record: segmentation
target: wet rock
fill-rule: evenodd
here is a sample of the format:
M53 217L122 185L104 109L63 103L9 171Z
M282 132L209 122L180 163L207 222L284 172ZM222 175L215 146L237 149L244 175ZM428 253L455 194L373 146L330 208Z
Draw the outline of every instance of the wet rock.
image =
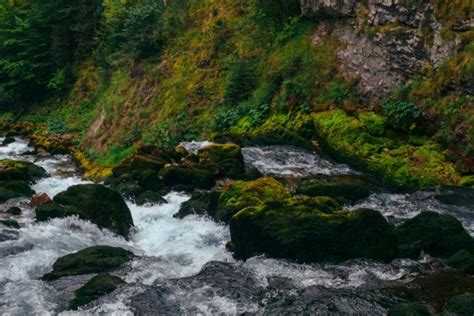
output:
M201 164L211 164L216 165L219 172L218 177L241 178L245 172L245 167L241 150L240 146L233 144L213 144L202 148L198 151L197 156Z
M23 181L0 181L0 203L3 203L10 199L21 197L31 197L35 193L30 187L27 182Z
M190 166L168 166L160 171L160 176L162 179L164 184L171 187L179 185L187 185L198 188L204 189L208 189L215 185L215 170L211 170L198 167Z
M361 177L353 176L334 176L330 177L322 177L303 180L296 190L296 194L301 194L311 196L326 196L331 197L342 203L353 202L368 197L373 190L372 186Z
M396 240L392 232L393 228L378 211L362 209L350 212L337 211L328 201L305 199L291 199L284 201L277 201L261 206L245 208L232 217L230 225L232 245L236 255L243 259L263 253L271 257L292 259L304 262L338 262L354 258L367 258L385 261L389 261L396 256Z
M388 316L430 316L431 314L428 309L424 305L417 303L404 303L395 306L390 309L388 313Z
M0 225L1 225L12 228L19 229L20 227L20 226L17 221L11 220L0 220Z
M146 191L141 193L140 193L135 200L135 202L139 205L151 204L166 203L166 201L161 194L156 192L150 191Z
M421 301L425 303L436 311L441 313L449 300L454 297L466 293L474 292L474 278L452 270L439 270L434 272L421 274L417 276L412 280L405 283L394 285L383 290L396 295L400 295L404 298L411 301Z
M463 294L465 295L456 296L449 300L446 311L455 315L462 316L469 316L474 315L474 294Z
M470 251L474 250L474 240L466 231L462 225L457 219L450 215L431 212L423 212L412 219L406 221L395 229L395 234L397 237L399 245L399 255L403 257L417 257L422 250L433 256L444 258L448 257L460 250L465 249Z
M10 207L7 211L6 209L6 213L11 215L16 216L21 215L22 211L19 207Z
M0 160L0 181L8 181L12 180L32 182L39 179L46 177L47 175L46 171L41 167L37 166L33 163L24 161L4 160Z
M75 291L76 297L71 301L70 306L71 309L76 309L81 306L85 305L93 301L102 296L112 292L120 285L126 283L118 277L111 275L107 273L100 273L87 282L84 286Z
M457 252L448 258L446 262L447 264L448 265L461 271L468 274L474 274L474 254L467 250L464 249Z
M131 252L118 247L102 246L93 246L59 258L53 265L53 271L44 275L42 279L50 281L66 276L70 276L113 271L132 259L135 256Z
M47 282L56 290L57 296L57 304L60 305L60 309L64 310L69 308L69 304L75 297L75 292L84 285L96 275L94 274L85 274L87 275L82 275L62 277L56 280Z
M209 192L198 192L193 194L190 199L182 204L178 212L173 216L179 218L183 218L187 216L196 214L199 215L207 215L211 217L215 217L215 211L216 213L219 197L219 193L215 191Z
M32 198L30 203L33 207L37 207L41 205L47 204L52 202L51 198L45 193L42 194L36 195L35 194Z
M4 145L5 146L15 142L16 141L14 137L10 136L8 136L2 141L2 145Z
M56 204L45 204L36 209L36 216L37 220L47 220L50 218L76 215L85 220L89 220L102 228L106 228L114 232L127 238L130 230L133 225L133 220L129 209L121 195L116 191L102 185L94 184L85 184L83 185L76 185L68 188L67 191L62 192L55 196L53 200Z
M435 193L435 198L442 203L452 205L460 206L465 207L474 211L474 189L465 187L445 187Z

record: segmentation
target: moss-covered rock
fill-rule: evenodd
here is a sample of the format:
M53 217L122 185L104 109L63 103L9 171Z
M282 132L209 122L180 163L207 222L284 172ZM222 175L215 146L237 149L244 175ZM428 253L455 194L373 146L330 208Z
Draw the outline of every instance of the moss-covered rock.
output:
M150 204L165 203L166 201L161 194L153 191L146 191L141 193L136 197L135 202L139 205Z
M474 274L474 254L471 252L465 249L464 249L457 252L448 258L446 264L463 272L469 274Z
M8 200L13 198L24 197L31 197L35 193L30 187L27 182L23 181L0 181L0 203L6 202Z
M58 259L53 266L53 271L44 275L43 279L48 281L57 279L65 276L69 276L113 271L121 266L133 258L133 253L118 247L102 246L94 246L92 247L86 248L75 253L69 254Z
M326 196L334 198L342 203L347 202L351 202L368 197L373 189L372 186L361 177L355 176L330 176L326 177L321 177L303 180L298 186L296 190L296 194L301 194L311 196Z
M245 166L244 164L240 146L235 144L213 144L203 148L198 151L197 155L201 164L214 164L218 170L218 177L241 178L244 176L245 170Z
M470 316L474 315L474 293L469 293L454 297L450 299L447 305L446 311L449 313L453 313L454 315L461 316Z
M396 240L392 232L393 228L379 212L371 210L359 210L348 212L338 211L327 206L327 202L316 198L303 198L268 203L263 206L249 207L242 210L233 216L230 225L232 245L237 256L246 259L257 254L266 254L272 257L293 259L304 262L338 262L354 258L367 258L385 261L395 258L397 249Z
M76 215L85 220L89 220L100 227L108 229L127 238L131 227L133 226L133 220L129 209L121 195L116 191L99 184L85 184L70 187L65 191L60 193L53 198L55 204L48 203L43 206L38 207L36 211L36 216L38 220L46 220L50 218L61 217Z
M225 222L229 222L232 216L239 211L250 206L259 206L271 201L277 201L289 199L291 195L290 191L278 181L272 178L260 178L256 180L247 182L243 181L238 181L225 188L219 199L218 206L215 216L216 219Z
M198 188L204 189L208 189L215 185L215 178L214 176L216 171L211 168L201 168L198 166L168 166L160 171L160 176L164 184L171 187L178 185L187 185Z
M474 249L474 240L466 231L460 222L452 216L433 212L423 212L412 219L406 221L395 229L395 234L397 237L399 245L399 254L403 257L417 257L422 249L423 250L433 256L446 258L463 249L471 251Z
M0 160L0 181L14 180L32 182L47 176L47 172L43 168L38 166L33 163L25 161L4 160Z
M460 184L461 178L448 158L438 144L428 140L421 146L412 145L397 136L379 136L378 128L370 125L374 120L374 113L368 126L368 120L351 116L339 109L313 114L313 121L320 140L327 150L340 160L346 161L376 174L386 183L405 189L419 189L441 184L447 185Z
M74 310L82 306L94 301L98 298L102 296L112 292L120 285L125 283L122 279L116 276L111 275L108 273L100 273L87 282L84 286L75 291L75 298L70 302L69 307Z
M190 199L182 204L178 212L173 216L179 218L183 218L189 215L195 215L193 214L202 215L207 215L211 217L215 217L217 207L219 198L219 193L215 191L209 192L197 192L192 195Z
M6 209L6 213L12 215L16 216L21 215L22 211L19 207L10 207L7 211Z
M430 316L431 314L427 308L427 307L419 303L404 303L395 306L390 309L388 313L388 316Z

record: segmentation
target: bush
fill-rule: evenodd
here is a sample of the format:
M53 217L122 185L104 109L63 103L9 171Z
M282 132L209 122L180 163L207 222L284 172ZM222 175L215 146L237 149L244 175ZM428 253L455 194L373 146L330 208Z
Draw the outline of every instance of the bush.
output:
M253 66L251 62L246 60L240 60L232 64L230 68L224 93L224 101L226 104L235 105L249 98L256 85L256 80L255 71Z
M417 121L421 116L421 112L417 106L409 102L402 100L397 100L390 98L384 103L383 107L384 113L387 117L389 122L394 128L403 130L407 131L413 128Z

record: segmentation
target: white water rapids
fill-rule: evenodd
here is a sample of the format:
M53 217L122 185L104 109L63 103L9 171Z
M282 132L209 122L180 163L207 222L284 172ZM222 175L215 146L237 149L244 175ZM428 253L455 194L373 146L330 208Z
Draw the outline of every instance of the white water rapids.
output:
M136 226L129 242L91 223L72 217L37 223L34 219L34 212L27 199L14 199L0 206L0 218L16 220L22 227L18 230L0 226L0 315L48 315L61 313L66 314L106 314L125 315L134 313L130 306L130 297L140 292L139 286L152 285L163 281L189 277L195 275L210 261L228 262L244 268L254 275L262 287L266 287L273 277L286 278L299 288L317 285L330 288L355 288L373 283L397 280L409 274L410 266L418 263L408 260L396 260L391 264L382 264L357 260L338 265L305 265L261 257L253 258L244 263L235 261L225 247L230 238L228 227L218 224L206 217L190 216L183 219L172 218L182 203L190 198L185 194L173 192L165 196L166 204L140 206L127 202ZM58 302L59 292L52 286L38 278L51 270L53 263L60 257L93 245L104 245L117 246L133 251L138 257L131 262L123 277L128 284L134 284L118 295L112 295L87 310L76 312L61 311ZM81 179L69 156L52 156L38 157L27 153L32 150L26 140L19 139L14 143L0 148L0 159L9 159L33 161L47 170L50 176L36 183L32 188L38 193L46 193L51 197L73 185L86 182ZM261 149L251 148L243 151L247 162L253 164L264 173L271 174L279 173L286 175L290 172L298 173L308 169L327 170L324 174L351 173L351 169L344 165L336 165L306 152L301 156L299 151L291 151L291 147L276 147L276 158L269 147ZM183 307L193 305L191 314L236 314L246 310L255 311L258 307L244 304L226 297L208 294L204 284L199 291L187 292L183 290L175 295ZM17 205L24 211L18 216L9 215L1 211ZM291 158L284 159L285 149ZM368 199L363 205L376 203Z

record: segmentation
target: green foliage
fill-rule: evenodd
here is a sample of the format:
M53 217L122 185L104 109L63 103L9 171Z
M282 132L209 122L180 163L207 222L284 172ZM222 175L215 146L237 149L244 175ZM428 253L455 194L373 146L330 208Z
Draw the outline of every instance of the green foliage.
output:
M125 283L121 278L112 275L108 273L100 273L87 282L86 284L77 290L75 292L76 297L71 301L69 307L74 310L93 301L102 296L114 291L118 286Z
M231 105L235 105L240 102L249 98L255 86L256 82L255 71L253 67L252 62L247 60L240 60L233 63L230 68L224 93L224 103Z
M298 0L255 0L257 10L260 10L262 15L268 18L275 23L280 23L291 17L298 16L300 13L300 5Z
M413 128L417 121L421 116L421 112L417 106L409 102L402 100L397 100L390 98L383 104L384 113L387 117L389 122L394 128L404 130L406 131Z

